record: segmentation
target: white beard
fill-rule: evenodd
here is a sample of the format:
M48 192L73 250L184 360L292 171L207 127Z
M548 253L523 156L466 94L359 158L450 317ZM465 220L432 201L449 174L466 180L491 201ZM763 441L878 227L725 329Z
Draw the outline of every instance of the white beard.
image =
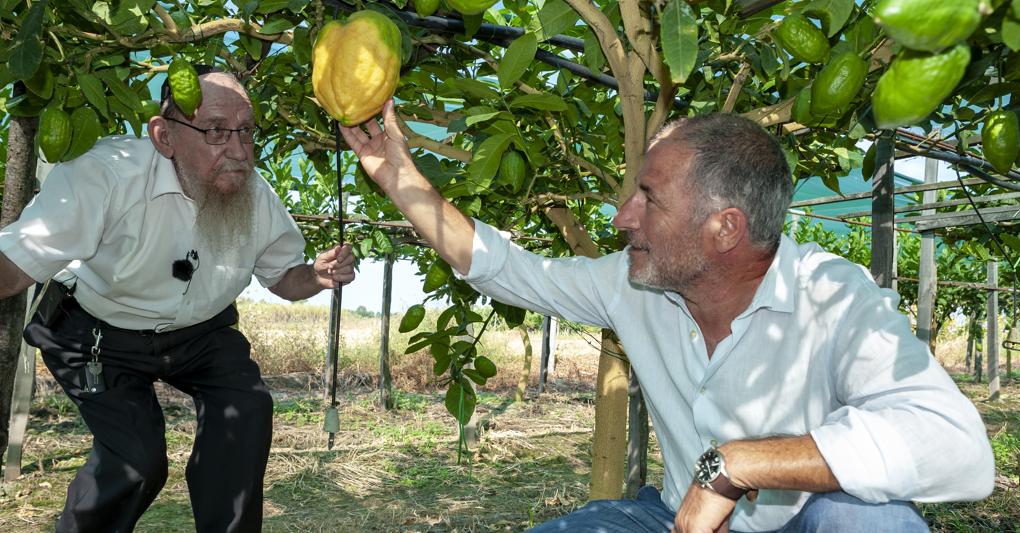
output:
M196 202L197 212L195 223L199 246L221 258L223 266L240 266L241 253L251 244L254 216L255 179L249 177L235 193L223 193L211 187L206 187L202 181L182 174L178 167L178 175L181 179L183 190Z

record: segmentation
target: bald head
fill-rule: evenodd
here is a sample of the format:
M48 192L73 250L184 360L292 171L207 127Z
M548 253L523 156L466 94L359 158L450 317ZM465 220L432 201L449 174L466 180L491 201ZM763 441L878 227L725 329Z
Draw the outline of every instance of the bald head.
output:
M199 73L199 81L202 92L202 102L199 109L210 99L238 98L250 107L250 100L245 89L234 75L211 67L196 67ZM164 82L162 92L161 115L165 117L182 117L183 114L173 99L168 83Z

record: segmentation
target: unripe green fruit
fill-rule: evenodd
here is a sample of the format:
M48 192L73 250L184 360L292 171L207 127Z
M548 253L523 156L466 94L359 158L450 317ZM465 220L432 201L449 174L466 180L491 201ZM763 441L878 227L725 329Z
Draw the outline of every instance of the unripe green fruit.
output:
M782 47L796 59L809 63L821 63L828 56L830 49L828 41L820 29L804 16L800 15L790 15L783 19L776 31Z

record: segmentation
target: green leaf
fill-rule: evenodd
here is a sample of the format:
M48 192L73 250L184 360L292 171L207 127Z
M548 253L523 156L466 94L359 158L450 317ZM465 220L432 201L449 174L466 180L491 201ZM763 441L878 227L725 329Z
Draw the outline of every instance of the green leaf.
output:
M259 40L247 34L240 34L239 41L246 53L253 59L257 61L262 58L262 41Z
M42 0L33 4L17 31L17 35L11 47L8 67L12 76L16 79L24 80L30 78L36 71L41 63L43 55L42 28L45 11L48 0Z
M1008 17L1005 17L1002 24L1001 35L1003 42L1014 52L1020 51L1020 22L1013 20Z
M483 82L470 78L457 78L448 81L451 85L465 95L473 97L482 100L499 98L499 93L494 90L491 86Z
M475 115L471 115L466 118L465 121L468 126L488 121L501 115L505 115L506 113L502 111L493 111L493 112Z
M562 0L547 0L539 12L538 15L542 28L543 41L555 35L563 33L571 28L577 23L579 16L575 10Z
M76 76L79 85L83 92L85 97L93 107L97 108L102 115L109 117L107 98L102 82L94 75L82 72L78 72Z
M527 33L513 41L507 49L499 65L497 75L501 87L505 90L511 88L515 82L519 80L534 59L538 45L537 37L532 33Z
M462 374L470 379L474 382L479 385L485 385L487 378L481 375L477 370L465 368L461 370Z
M803 8L803 13L821 20L823 30L829 38L838 33L849 18L854 7L854 0L815 0Z
M150 13L156 2L155 0L121 0L119 6L112 17L111 24L118 33L126 36L139 34L145 31L148 27L148 23L147 14Z
M131 91L128 87L117 75L112 69L106 69L96 73L111 91L116 99L126 107L134 112L138 112L142 110L143 105L141 99L135 92Z
M452 381L446 394L444 404L449 412L462 424L466 424L470 421L471 417L474 412L477 400L475 393L467 383L462 384L457 381Z
M601 72L606 62L600 43L591 30L586 30L584 41L584 63L592 72Z
M511 135L500 134L489 137L478 146L467 169L470 177L470 188L472 195L488 188L499 167L502 155L512 140Z
M671 79L674 83L683 84L694 69L697 61L698 49L698 26L690 7L684 0L672 0L667 6L662 15L661 38L664 60L670 70Z
M273 13L289 7L291 0L262 0L255 10L256 13L265 14Z
M525 107L541 110L545 110L559 112L566 111L567 105L565 101L560 97L555 94L531 94L523 95L514 99L510 104L510 108Z
M260 28L257 32L266 35L272 35L282 33L294 27L296 24L285 18L280 17L272 20Z
M877 35L877 27L872 18L866 16L860 18L856 23L847 30L844 34L846 41L855 53L860 53L867 49Z

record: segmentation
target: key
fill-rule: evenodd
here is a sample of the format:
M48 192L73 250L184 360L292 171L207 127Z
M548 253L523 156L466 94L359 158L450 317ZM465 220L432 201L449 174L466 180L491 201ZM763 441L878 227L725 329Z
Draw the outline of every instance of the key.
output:
M86 391L92 393L100 393L106 390L105 383L102 373L102 363L95 361L91 361L86 364L85 373Z

